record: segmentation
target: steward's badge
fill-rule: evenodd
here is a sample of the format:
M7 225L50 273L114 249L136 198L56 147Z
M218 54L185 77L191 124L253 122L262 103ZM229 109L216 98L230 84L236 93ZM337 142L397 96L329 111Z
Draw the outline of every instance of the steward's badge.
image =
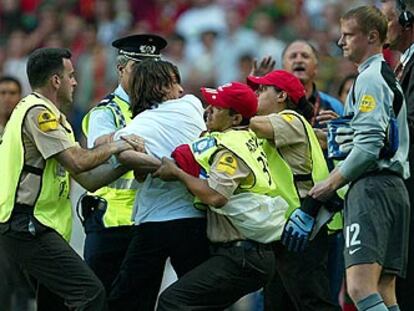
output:
M55 130L58 128L58 122L55 115L52 112L48 111L44 111L39 114L37 119L39 127L39 129L43 132L47 132Z
M282 118L287 122L289 123L293 121L294 117L292 115L288 114L282 114Z
M216 169L217 171L222 173L226 173L229 175L234 175L238 167L238 164L236 158L232 154L228 153L223 155L222 155L217 164Z
M376 102L373 96L369 95L364 95L361 100L361 103L359 109L362 112L369 112L375 109L376 107Z
M193 143L192 144L192 151L195 153L201 153L215 146L216 146L216 139L212 137L205 137L207 138L203 138Z

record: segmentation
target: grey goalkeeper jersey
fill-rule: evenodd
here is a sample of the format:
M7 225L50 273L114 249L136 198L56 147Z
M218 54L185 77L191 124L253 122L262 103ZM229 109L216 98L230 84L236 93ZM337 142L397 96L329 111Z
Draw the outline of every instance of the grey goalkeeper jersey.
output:
M354 131L354 136L353 141L354 147L342 164L339 169L342 176L351 181L363 174L372 171L387 169L397 173L406 179L409 175L408 160L409 135L407 120L407 112L403 93L391 69L385 62L382 54L376 54L368 59L358 67L359 74L346 100L344 115L353 115L351 126ZM399 144L398 149L394 156L390 159L380 158L380 152L384 145L386 135L393 107L393 103L394 99L400 102L401 108L397 116ZM394 93L390 86L392 86L396 92Z

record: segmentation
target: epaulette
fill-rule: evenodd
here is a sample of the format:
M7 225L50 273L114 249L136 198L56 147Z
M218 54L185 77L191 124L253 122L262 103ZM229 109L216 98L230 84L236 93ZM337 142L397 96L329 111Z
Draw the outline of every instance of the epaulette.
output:
M115 96L112 92L111 94L109 94L98 103L96 107L105 106L109 103L112 102L112 101Z

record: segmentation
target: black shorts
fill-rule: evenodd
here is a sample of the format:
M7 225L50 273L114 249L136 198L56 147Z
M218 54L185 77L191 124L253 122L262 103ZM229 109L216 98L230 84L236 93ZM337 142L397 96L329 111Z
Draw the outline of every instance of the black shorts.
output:
M355 265L375 262L383 266L383 272L404 277L406 272L408 249L409 227L410 212L408 194L402 178L395 175L385 173L373 174L362 178L352 184L345 200L344 219L345 224L344 229L345 244L344 255L346 268Z

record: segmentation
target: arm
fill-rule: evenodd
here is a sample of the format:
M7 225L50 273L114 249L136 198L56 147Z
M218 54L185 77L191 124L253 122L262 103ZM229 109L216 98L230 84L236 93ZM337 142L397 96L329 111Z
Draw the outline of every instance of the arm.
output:
M263 138L271 140L274 140L274 130L272 124L270 120L267 116L256 116L252 118L251 118L250 122L249 127L259 138Z
M327 201L334 193L338 189L345 185L348 181L340 172L337 166L331 173L329 177L325 180L314 185L310 191L308 195L320 201Z
M198 197L203 203L217 208L224 206L228 201L226 197L221 194L210 187L207 180L203 180L188 174L181 169L171 160L163 156L161 167L152 175L155 177L159 177L164 180L169 181L174 180L178 180L182 182L193 195Z
M354 180L368 170L374 167L379 158L380 151L383 146L390 115L390 108L393 98L392 93L385 82L376 78L372 78L372 74L364 76L365 82L368 78L373 83L357 84L355 86L356 102L353 107L354 116L351 122L351 126L354 131L353 147L349 155L348 155L339 169L341 176L350 181ZM361 77L358 81L361 81Z
M71 175L77 175L81 173L92 169L103 163L108 160L110 156L132 148L132 146L123 140L119 140L111 143L102 145L90 150L82 148L78 146L71 147L62 151L58 153L54 156L57 161L64 167L68 170Z
M142 174L153 173L159 168L161 164L160 160L152 156L148 155L144 153L138 152L132 150L128 150L122 152L117 156L120 163L130 169L135 171L137 173Z
M79 174L72 174L72 177L83 187L90 192L94 192L102 187L107 185L114 181L120 177L128 171L128 168L121 166L114 169L111 163L104 163L93 169Z

